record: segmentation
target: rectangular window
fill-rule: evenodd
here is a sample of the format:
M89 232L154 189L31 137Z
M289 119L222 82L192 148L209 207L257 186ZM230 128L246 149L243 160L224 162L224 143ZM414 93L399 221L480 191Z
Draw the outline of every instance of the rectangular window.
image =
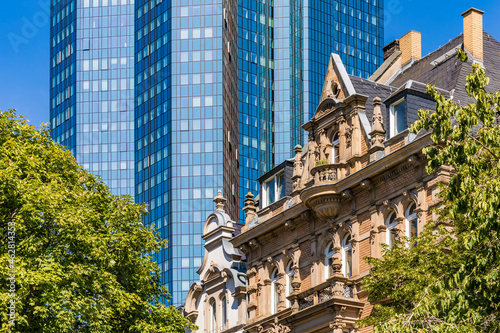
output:
M90 50L90 39L83 39L82 42L82 50Z
M390 127L390 133L391 137L396 135L406 129L406 121L405 102L403 98L390 107L390 120L391 124Z
M285 185L284 172L281 172L273 177L269 180L263 183L263 207L265 207L284 197L285 193Z

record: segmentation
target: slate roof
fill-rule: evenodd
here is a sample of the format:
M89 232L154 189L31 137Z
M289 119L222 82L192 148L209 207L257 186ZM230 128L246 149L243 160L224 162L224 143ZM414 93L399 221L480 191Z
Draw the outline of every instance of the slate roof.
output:
M457 103L462 104L466 104L471 102L465 91L466 76L471 73L472 67L473 59L469 53L469 59L467 63L462 63L457 57L454 49L458 47L463 47L463 34L459 35L447 43L433 52L403 68L389 83L391 86L400 87L410 80L418 81L424 84L428 83L434 85L438 88L449 91ZM493 92L500 90L500 43L491 36L487 32L483 32L483 67L485 68L486 74L490 79L490 84L487 90Z
M373 114L373 99L376 97L380 97L382 101L389 97L391 94L397 90L398 88L387 85L375 82L355 76L349 74L349 77L356 92L358 94L364 95L368 97L365 107L366 111L366 116L371 125ZM382 103L381 108L382 114L385 114L386 110L385 104ZM386 129L388 125L386 117L384 117L384 125Z
M387 98L388 99L383 100L384 103L389 101L389 104L393 101L390 101L390 100L396 97L397 95L406 90L423 97L430 98L430 97L427 93L427 89L426 84L417 81L411 80L410 80L404 84L400 87ZM442 94L447 98L451 97L449 91L438 88L437 87L437 91Z

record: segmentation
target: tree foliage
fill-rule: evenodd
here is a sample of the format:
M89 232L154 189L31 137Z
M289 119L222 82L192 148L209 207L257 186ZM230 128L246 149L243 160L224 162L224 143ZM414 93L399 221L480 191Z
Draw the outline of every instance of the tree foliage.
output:
M374 325L377 332L500 332L500 161L500 130L497 117L500 111L500 94L485 91L489 81L480 64L473 64L471 74L466 77L466 91L474 103L462 106L438 93L434 87L427 86L428 93L436 100L436 111L419 110L419 120L410 128L416 133L421 130L431 130L432 145L424 149L423 153L428 160L427 172L431 174L442 167L451 166L454 173L447 184L440 184L441 207L436 210L440 221L428 222L415 247L406 247L404 239L398 246L386 251L383 260L371 258L372 275L364 280L363 286L370 294L370 300L378 303L372 316L362 321L361 325ZM460 51L461 61L467 61L466 55Z
M71 153L52 141L46 128L39 129L18 118L13 110L0 113L0 226L2 234L0 241L0 332L183 332L192 325L178 310L161 302L169 297L168 292L160 284L160 271L152 257L145 254L158 252L166 244L154 232L143 225L141 219L146 212L144 205L134 204L131 196L114 196L102 182L79 165ZM15 326L9 326L8 307L11 303L10 277L15 276ZM10 262L8 250L13 248L15 243L15 260ZM13 263L15 272L11 273Z

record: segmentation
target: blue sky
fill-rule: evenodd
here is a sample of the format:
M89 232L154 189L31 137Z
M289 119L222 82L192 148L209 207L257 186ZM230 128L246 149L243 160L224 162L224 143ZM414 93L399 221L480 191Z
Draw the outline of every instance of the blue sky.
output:
M49 0L1 0L0 8L0 109L16 108L20 114L25 115L33 124L38 125L49 120ZM423 56L461 33L463 28L461 13L472 6L485 11L483 22L484 29L500 41L500 2L493 0L482 1L460 0L449 1L409 0L385 0L385 43L400 37L410 30L420 31L422 35L422 52Z

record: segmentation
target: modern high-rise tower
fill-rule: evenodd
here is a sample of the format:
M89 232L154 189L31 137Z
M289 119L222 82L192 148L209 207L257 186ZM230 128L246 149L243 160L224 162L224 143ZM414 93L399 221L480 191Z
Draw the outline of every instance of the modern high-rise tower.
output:
M53 139L64 145L74 153L76 158L87 170L100 175L109 186L114 194L125 194L134 195L134 62L133 54L134 48L134 0L51 0L51 25L50 78L51 82L50 103L50 116Z
M274 165L290 157L294 146L305 142L300 126L310 119L320 98L326 67L330 53L339 53L350 74L368 77L382 61L383 5L381 0L336 1L252 0L194 0L188 1L136 0L136 201L148 203L150 208L146 223L156 226L163 237L169 240L169 247L156 256L163 273L162 280L172 293L174 304L181 304L192 282L197 279L196 270L203 258L202 229L205 219L213 210L212 199L220 188L228 200L227 211L233 218L242 220L241 208L245 193L258 191L256 179Z
M203 257L202 228L205 217L213 208L212 200L218 189L223 190L227 199L227 210L236 217L238 189L238 75L237 2L232 0L186 1L136 0L136 7L136 171L136 201L150 204L146 222L157 227L163 237L169 240L169 247L156 254L162 273L162 281L172 293L174 303L179 305L183 301Z

